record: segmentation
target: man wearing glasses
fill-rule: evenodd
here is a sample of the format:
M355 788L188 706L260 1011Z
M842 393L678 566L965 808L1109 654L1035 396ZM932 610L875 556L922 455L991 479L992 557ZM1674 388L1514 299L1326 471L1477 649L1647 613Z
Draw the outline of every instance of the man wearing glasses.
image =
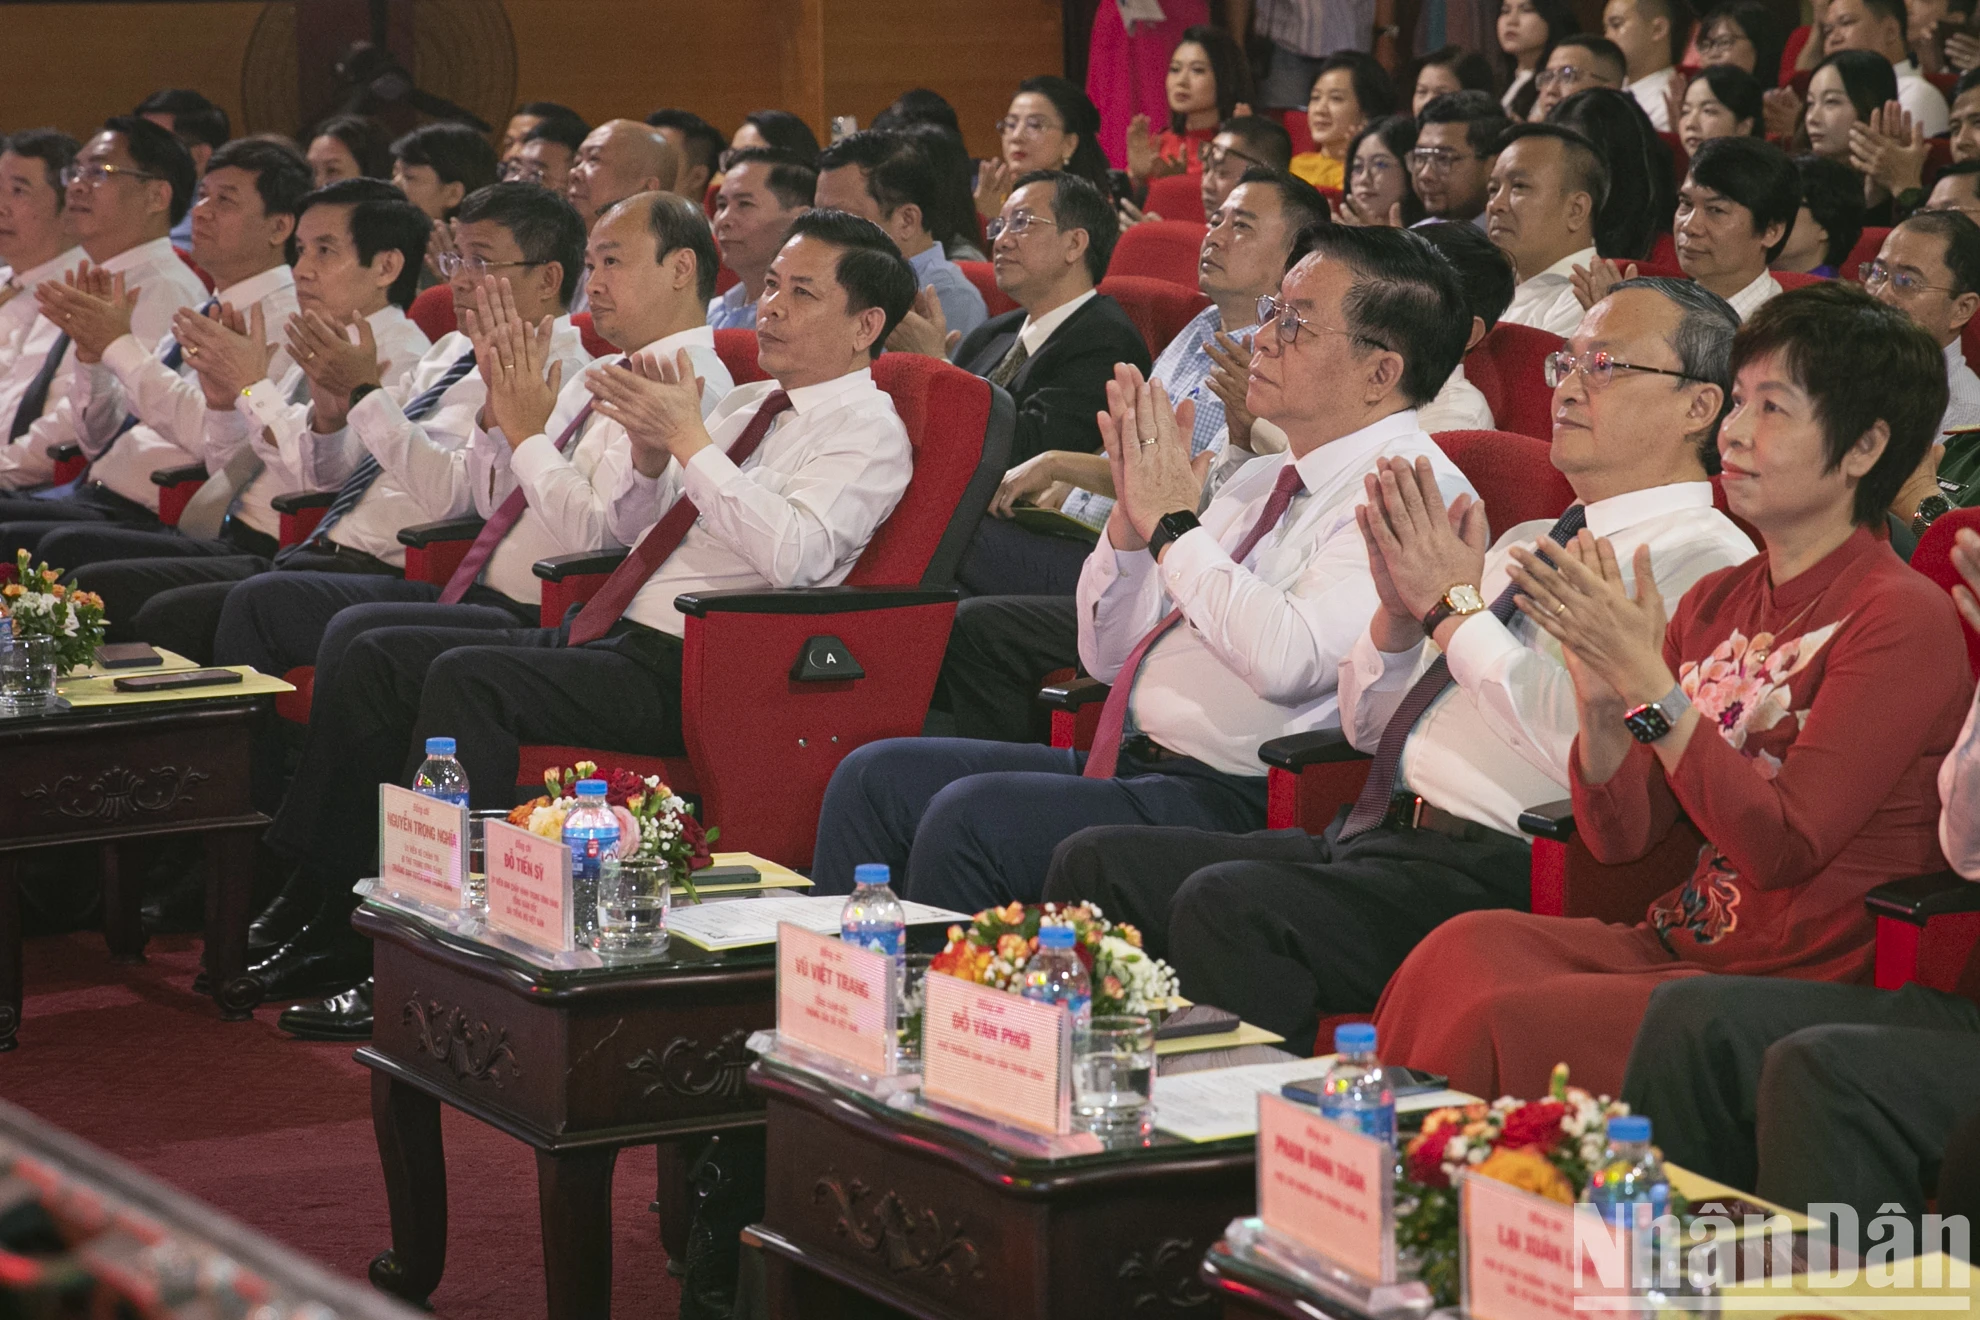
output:
M1409 152L1408 163L1414 188L1430 220L1467 221L1484 230L1487 189L1497 155L1499 139L1510 124L1497 100L1488 93L1467 90L1443 94L1428 102L1419 116L1417 146Z
M1536 79L1540 90L1531 116L1532 122L1543 122L1560 102L1581 91L1601 87L1620 90L1624 87L1627 65L1622 51L1605 37L1579 36L1562 42L1555 47Z
M1203 161L1201 195L1204 217L1214 217L1247 171L1253 169L1266 169L1283 172L1288 168L1293 154L1290 135L1278 121L1261 116L1243 115L1224 120L1214 138L1201 149Z
M1521 812L1565 795L1577 720L1574 692L1557 645L1512 605L1508 574L1512 548L1589 533L1609 539L1629 573L1637 546L1649 546L1659 589L1673 601L1703 575L1748 559L1755 547L1713 504L1708 474L1730 385L1729 354L1737 320L1723 300L1687 280L1631 280L1590 311L1544 370L1555 414L1550 456L1578 497L1560 519L1515 525L1487 549L1489 507L1451 505L1433 464L1385 457L1359 484L1357 520L1379 599L1338 665L1338 721L1348 743L1375 758L1360 800L1318 836L1288 830L1237 836L1180 828L1087 829L1061 845L1043 895L1047 901L1096 900L1112 918L1136 924L1152 952L1176 966L1184 995L1229 1009L1300 1044L1313 1038L1319 1016L1369 1011L1410 949L1441 921L1469 909L1529 905L1530 847L1517 822Z

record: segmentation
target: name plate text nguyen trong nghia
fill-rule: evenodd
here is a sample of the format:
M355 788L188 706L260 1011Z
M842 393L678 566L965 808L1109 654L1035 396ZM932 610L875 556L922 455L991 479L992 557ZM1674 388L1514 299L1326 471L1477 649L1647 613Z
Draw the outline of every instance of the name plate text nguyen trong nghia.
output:
M1021 1129L1049 1135L1071 1132L1071 1015L1067 1009L932 971L924 980L923 1095L927 1099Z
M1277 1235L1371 1284L1393 1284L1396 1279L1396 1243L1393 1212L1393 1146L1333 1122L1314 1108L1267 1092L1259 1093L1257 1172L1258 1219Z
M1459 1187L1461 1222L1461 1268L1464 1311L1471 1320L1572 1320L1580 1314L1575 1305L1577 1251L1574 1207L1534 1194L1496 1179L1472 1173L1461 1176Z
M777 932L777 1031L779 1040L816 1051L873 1077L895 1073L898 1046L896 1028L896 968L892 956L811 931L791 922L781 922Z
M562 952L576 948L571 849L559 839L545 838L505 822L490 820L485 827L484 853L487 876L487 924L489 929L543 950Z
M402 787L380 784L380 880L386 893L449 912L461 908L463 900L468 847L468 809Z

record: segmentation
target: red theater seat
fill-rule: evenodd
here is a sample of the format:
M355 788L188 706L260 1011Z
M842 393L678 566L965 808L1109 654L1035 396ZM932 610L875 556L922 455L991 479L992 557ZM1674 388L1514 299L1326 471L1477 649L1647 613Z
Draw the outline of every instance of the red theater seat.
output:
M993 265L986 261L957 261L957 265L982 296L989 316L994 317L1017 309L1019 305L996 285Z
M451 287L446 284L439 284L422 291L415 297L407 315L431 341L436 342L457 329L457 318Z
M1160 355L1174 337L1212 301L1206 296L1163 280L1111 274L1099 284L1098 290L1118 302L1140 332L1152 358Z
M1770 273L1784 291L1801 288L1828 281L1829 277L1806 273L1782 271L1774 271Z
M1890 231L1890 227L1866 227L1846 258L1838 274L1843 278L1860 283L1858 269L1860 265L1875 261Z
M1466 378L1484 394L1498 429L1547 441L1551 439L1551 391L1544 381L1544 359L1563 345L1562 337L1536 328L1501 322L1464 358Z
M579 332L584 349L594 358L613 357L618 356L618 350L607 340L598 334L594 328L592 316L589 310L572 314L572 324Z
M758 345L755 331L747 329L715 330L715 349L737 385L759 381L769 378L758 363Z
M1161 177L1151 180L1143 209L1167 221L1185 221L1202 224L1207 220L1203 208L1200 174L1187 173Z
M1132 226L1122 235L1112 254L1108 272L1111 277L1124 275L1163 279L1193 292L1197 290L1197 268L1201 245L1208 228L1200 223L1165 220Z

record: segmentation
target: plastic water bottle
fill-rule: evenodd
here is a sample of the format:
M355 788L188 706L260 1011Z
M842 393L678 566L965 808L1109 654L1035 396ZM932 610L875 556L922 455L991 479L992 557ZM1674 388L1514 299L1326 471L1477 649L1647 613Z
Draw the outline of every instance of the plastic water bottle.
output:
M451 737L431 737L426 740L425 748L427 755L416 774L413 786L418 793L464 807L469 804L469 781L464 769L456 758L456 740Z
M1336 1123L1392 1144L1396 1142L1396 1113L1393 1082L1378 1060L1376 1028L1367 1022L1338 1026L1335 1035L1336 1061L1324 1078L1320 1106L1323 1116Z
M843 905L841 917L841 937L844 942L886 954L894 959L897 969L904 967L906 923L902 906L890 887L890 869L885 864L868 864L855 866L855 889Z
M571 850L574 912L581 931L580 944L592 943L596 934L597 902L601 872L605 864L618 856L620 829L616 818L606 803L607 783L600 779L585 779L576 784L577 805L566 816L562 832L563 843Z
M1665 1214L1671 1191L1661 1161L1651 1144L1652 1123L1647 1116L1628 1115L1609 1118L1607 1125L1607 1144L1601 1160L1591 1174L1586 1198L1599 1208L1606 1222L1618 1227L1630 1227L1636 1224L1634 1206L1640 1203L1649 1204L1651 1221Z
M1090 978L1075 949L1076 930L1068 925L1041 926L1038 935L1039 947L1024 970L1023 991L1026 998L1064 1005L1071 1011L1076 1036L1088 1029L1091 1019Z

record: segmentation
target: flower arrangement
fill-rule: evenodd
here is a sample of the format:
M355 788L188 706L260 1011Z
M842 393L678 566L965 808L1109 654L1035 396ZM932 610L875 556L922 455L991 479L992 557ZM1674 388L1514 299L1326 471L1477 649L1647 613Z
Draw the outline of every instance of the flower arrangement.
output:
M0 565L0 618L10 619L14 637L46 636L54 639L59 673L89 665L103 641L106 624L103 599L92 592L69 589L58 582L63 571L44 564L32 567L28 551L19 551L15 565Z
M583 761L570 768L547 770L544 779L547 795L519 805L510 813L509 822L545 838L561 839L565 818L576 806L575 785L580 779L601 778L607 782L607 804L619 823L621 859L651 858L665 863L691 902L700 902L691 874L711 864L710 845L719 838L720 828L704 828L685 799L673 793L656 775L643 777L624 767L601 771L595 763Z
M1024 968L1037 949L1040 925L1071 925L1077 933L1074 949L1088 970L1094 1015L1143 1014L1166 1008L1177 992L1177 980L1170 966L1142 950L1140 933L1131 925L1110 923L1093 904L1012 904L979 912L968 927L950 926L947 947L931 961L929 970L1015 993L1021 993Z

